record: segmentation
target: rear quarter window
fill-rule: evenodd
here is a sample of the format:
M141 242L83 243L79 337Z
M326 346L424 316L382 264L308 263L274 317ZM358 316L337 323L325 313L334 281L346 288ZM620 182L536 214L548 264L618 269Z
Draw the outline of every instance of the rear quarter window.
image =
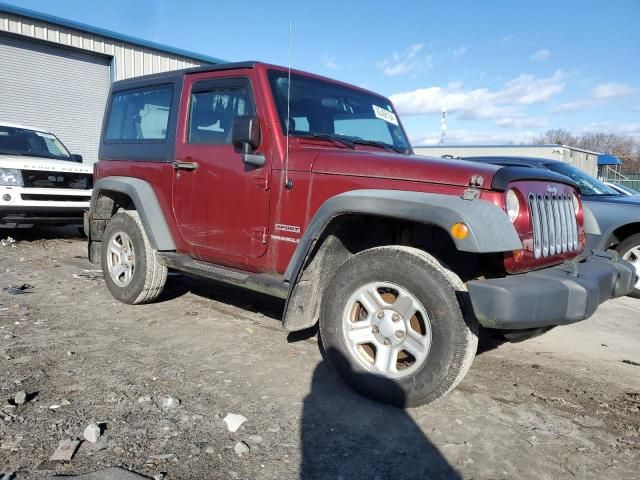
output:
M106 126L104 140L108 142L122 142L131 143L163 141L167 139L167 134L173 95L173 85L156 85L117 92L112 95Z

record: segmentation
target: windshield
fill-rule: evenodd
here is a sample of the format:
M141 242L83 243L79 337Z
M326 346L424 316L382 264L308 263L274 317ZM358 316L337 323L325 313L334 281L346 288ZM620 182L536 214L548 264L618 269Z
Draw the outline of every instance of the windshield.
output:
M0 125L0 154L32 156L64 160L71 160L69 152L55 135L49 133L14 127L4 126Z
M335 139L336 142L348 147L357 144L369 145L405 153L409 153L410 145L399 123L398 118L389 101L385 98L333 83L300 75L291 75L290 102L289 108L290 114L290 136L316 138L328 140ZM287 72L271 70L268 75L283 130L286 135L287 113L288 76Z
M545 165L551 170L561 174L570 178L578 185L580 191L583 196L606 195L620 195L620 193L591 176L573 166L563 163L553 163Z

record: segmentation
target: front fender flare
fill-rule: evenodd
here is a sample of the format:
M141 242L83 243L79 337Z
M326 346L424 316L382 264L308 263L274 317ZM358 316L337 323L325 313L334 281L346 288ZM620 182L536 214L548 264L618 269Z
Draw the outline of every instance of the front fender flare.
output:
M335 218L347 214L361 214L408 220L438 226L449 232L452 225L459 222L466 224L469 228L469 236L463 240L453 239L456 246L460 251L483 253L512 251L523 248L522 242L505 212L494 204L481 200L467 200L449 195L391 190L366 189L351 191L337 195L325 201L317 211L308 226L285 272L285 278L293 287L309 254L329 223Z

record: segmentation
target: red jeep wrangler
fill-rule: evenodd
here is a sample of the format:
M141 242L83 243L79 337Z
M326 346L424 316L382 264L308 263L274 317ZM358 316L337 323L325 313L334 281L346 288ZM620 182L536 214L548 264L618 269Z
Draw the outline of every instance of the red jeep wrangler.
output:
M169 269L219 280L286 299L283 323L287 332L318 326L324 350L339 374L357 391L372 398L397 405L420 405L441 397L461 381L474 359L479 326L503 331L508 337L522 339L557 325L580 321L592 315L601 302L630 293L636 279L631 265L605 253L582 254L591 219L570 179L551 172L415 156L391 101L371 92L311 74L248 61L147 76L114 83L106 110L91 206L86 219L90 261L101 262L107 287L115 298L130 305L153 301L162 291Z

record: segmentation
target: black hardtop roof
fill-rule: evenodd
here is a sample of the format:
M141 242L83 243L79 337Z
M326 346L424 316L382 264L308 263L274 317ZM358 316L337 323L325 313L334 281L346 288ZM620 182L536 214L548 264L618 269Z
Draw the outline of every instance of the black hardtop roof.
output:
M235 62L215 64L170 71L140 76L114 82L112 85L112 90L121 90L129 88L142 86L148 83L156 84L165 82L170 83L182 78L187 74L214 71L230 70L237 69L252 68L259 62L255 61L245 61L243 62Z

